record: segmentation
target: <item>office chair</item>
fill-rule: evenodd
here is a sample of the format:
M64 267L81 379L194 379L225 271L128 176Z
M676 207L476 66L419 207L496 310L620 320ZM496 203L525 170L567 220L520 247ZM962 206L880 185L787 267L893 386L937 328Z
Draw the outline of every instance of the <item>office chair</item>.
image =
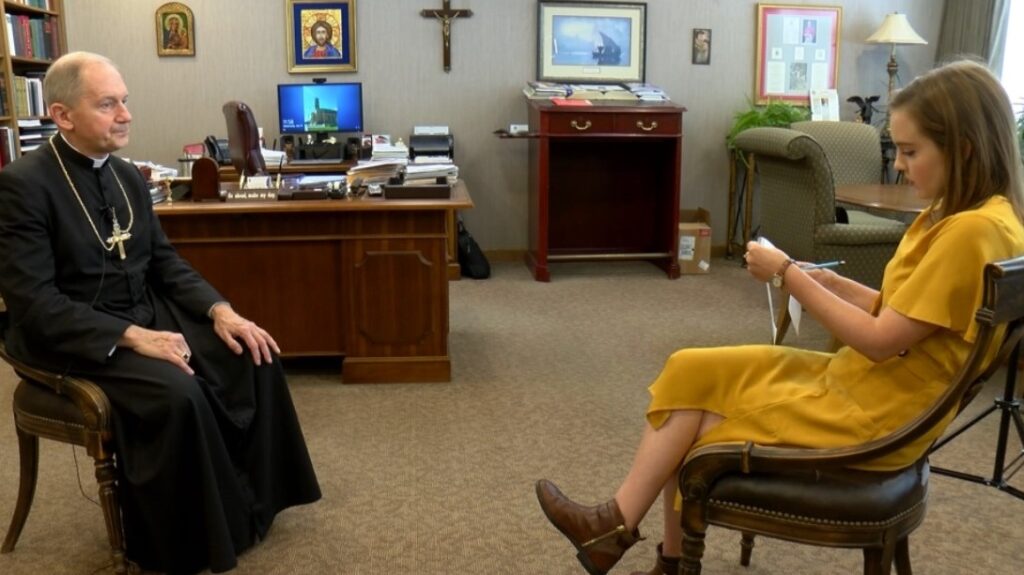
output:
M0 329L0 358L12 366L20 379L13 396L13 409L19 449L20 473L18 496L13 516L0 552L9 553L13 551L27 519L33 501L38 473L39 437L85 447L88 454L94 458L100 503L104 517L115 574L126 574L130 568L125 556L125 541L116 480L117 474L112 426L112 408L106 395L95 383L81 378L62 376L29 366L8 355ZM7 314L0 299L0 317Z
M1021 343L1024 327L1024 258L1019 257L986 265L984 272L985 287L982 303L975 315L979 328L971 353L960 371L952 379L946 392L921 415L886 437L860 445L825 449L759 446L752 443L708 445L689 454L680 472L679 483L682 499L683 555L679 572L684 575L700 575L706 528L712 524L742 532L741 565L749 565L755 534L821 546L863 549L865 575L888 574L894 561L899 575L911 575L908 535L924 520L930 471L927 452L913 464L901 470L882 472L857 470L848 468L899 450L938 424L952 410L962 410ZM1003 325L1007 328L995 358L985 366L995 335Z
M791 124L790 128L810 135L821 145L832 170L834 186L840 186L846 184L872 184L885 183L880 135L878 129L868 124L850 122L828 121L802 121Z
M223 105L222 109L226 122L228 135L230 156L232 164L239 175L250 176L266 174L266 167L262 152L257 125L250 107L244 103L236 101L229 101Z

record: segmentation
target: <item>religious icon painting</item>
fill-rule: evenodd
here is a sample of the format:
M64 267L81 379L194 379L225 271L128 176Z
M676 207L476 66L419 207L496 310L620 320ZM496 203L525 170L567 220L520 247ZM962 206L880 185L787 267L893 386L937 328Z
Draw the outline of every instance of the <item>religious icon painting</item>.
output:
M195 56L194 16L191 9L183 3L177 2L171 2L163 5L158 8L155 15L157 56Z
M289 73L356 72L356 65L355 0L286 0L286 47Z

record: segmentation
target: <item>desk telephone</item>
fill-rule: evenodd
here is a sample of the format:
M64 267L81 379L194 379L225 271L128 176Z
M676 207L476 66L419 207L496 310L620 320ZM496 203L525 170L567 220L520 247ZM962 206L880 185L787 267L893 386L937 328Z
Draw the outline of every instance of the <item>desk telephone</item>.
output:
M231 161L228 140L216 138L215 136L211 135L206 137L204 142L208 156L214 159L218 164L225 165L231 165Z

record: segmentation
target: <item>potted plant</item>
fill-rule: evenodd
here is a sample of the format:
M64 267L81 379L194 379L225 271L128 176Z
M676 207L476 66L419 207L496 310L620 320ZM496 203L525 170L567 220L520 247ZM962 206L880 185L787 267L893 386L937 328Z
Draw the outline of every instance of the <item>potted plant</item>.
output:
M748 109L737 113L734 117L734 122L726 138L727 147L736 155L738 159L745 162L741 154L737 153L735 146L735 139L737 135L748 129L758 127L789 127L792 123L809 119L809 109L805 107L800 107L782 100L771 100L768 104L759 106L751 103Z

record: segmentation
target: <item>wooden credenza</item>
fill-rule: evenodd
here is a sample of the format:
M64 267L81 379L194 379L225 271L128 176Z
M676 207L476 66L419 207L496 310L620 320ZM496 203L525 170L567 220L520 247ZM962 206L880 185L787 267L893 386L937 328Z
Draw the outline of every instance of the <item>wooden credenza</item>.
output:
M344 356L342 375L344 383L449 381L451 370L448 349L449 317L447 263L448 213L474 206L463 181L457 183L450 200L385 200L381 199L286 201L260 203L180 202L155 208L164 230L178 251L244 315L268 330L279 344L284 356Z
M680 271L677 260L679 199L681 190L682 119L685 108L673 104L612 101L594 101L592 106L558 106L546 100L528 100L530 133L529 172L529 244L525 259L536 281L550 281L549 263L558 261L647 259L664 269L669 278L679 278Z

